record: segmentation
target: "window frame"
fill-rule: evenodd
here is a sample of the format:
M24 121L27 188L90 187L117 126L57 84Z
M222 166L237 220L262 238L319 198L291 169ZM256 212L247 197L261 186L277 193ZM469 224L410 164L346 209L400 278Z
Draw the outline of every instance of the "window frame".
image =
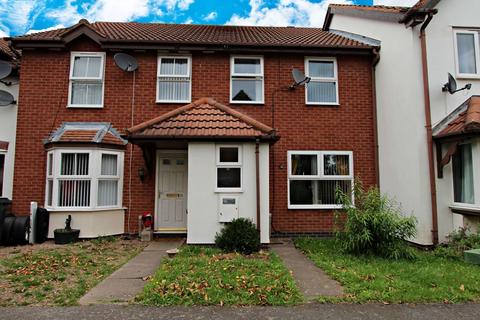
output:
M265 87L264 64L264 56L238 55L231 55L230 58L230 104L257 104L259 105L264 104L265 98ZM261 100L257 101L241 101L233 100L233 81L235 77L240 78L245 78L248 80L254 80L254 78L260 77L262 81L262 91ZM235 73L235 59L260 59L260 74Z
M480 207L480 188L476 188L476 183L480 178L480 159L477 158L477 155L480 154L480 140L469 140L465 141L459 145L471 145L472 157L472 165L473 187L474 203L470 203L458 202L455 201L455 174L453 166L453 156L451 162L451 207L458 208L466 208L478 210Z
M338 180L351 181L352 195L352 204L354 200L353 194L354 182L354 168L353 151L325 150L289 150L287 153L287 197L288 209L340 209L344 207L342 205L326 204L318 204L304 205L306 204L299 205L290 203L290 182L298 180L309 181L317 180L318 181L328 181ZM317 175L292 175L292 155L317 155ZM324 172L324 155L349 155L349 175L326 175Z
M156 103L162 103L160 104L171 103L190 103L192 98L192 55L158 55L157 60L156 84L156 95L155 99ZM165 100L159 99L159 83L160 78L173 78L171 77L189 79L189 98L185 100ZM161 59L178 59L180 58L186 58L188 66L187 67L187 75L176 75L174 76L170 75L160 74L161 64Z
M243 192L243 153L242 146L240 145L225 144L216 145L215 157L216 159L215 164L215 192L220 193L238 193ZM218 168L240 168L240 187L218 187ZM234 147L238 149L238 162L220 162L220 149L223 148L234 148Z
M3 170L1 176L0 174L0 179L2 183L0 185L0 197L4 197L3 196L5 192L5 175L6 169L7 155L7 151L3 150L0 150L0 156L2 156L4 157L3 164Z
M46 208L52 211L91 211L121 209L122 207L124 159L124 151L100 148L54 148L47 151L45 190L44 204ZM59 181L66 179L66 178L74 180L90 180L90 205L81 207L69 206L58 206L59 186ZM77 154L80 153L89 153L89 175L61 175L61 164L62 154ZM98 206L98 186L101 180L118 180L117 197L117 204L108 206ZM113 154L117 155L117 176L101 176L101 166L102 154ZM52 201L49 205L49 199L48 184L52 180ZM52 171L50 175L49 171L50 161L52 161L51 165Z
M106 52L85 52L73 51L72 50L70 60L69 84L68 97L68 101L67 108L104 108L105 77L105 68ZM101 82L102 86L101 100L101 104L73 104L71 100L72 99L73 83L77 81L90 82L92 83ZM74 77L73 74L74 65L75 57L101 57L100 77Z
M464 29L453 29L454 37L454 48L455 64L456 78L461 79L480 79L480 30ZM458 34L473 34L474 36L475 55L476 69L476 73L461 73L460 70L459 56L458 47Z
M336 102L312 102L308 100L308 82L305 86L305 105L317 105L336 106L340 105L339 97L339 93L338 66L337 59L334 57L321 57L307 56L304 61L305 75L310 78L310 82L334 82L336 90ZM333 62L334 66L334 78L326 77L314 77L310 76L309 65L309 61Z

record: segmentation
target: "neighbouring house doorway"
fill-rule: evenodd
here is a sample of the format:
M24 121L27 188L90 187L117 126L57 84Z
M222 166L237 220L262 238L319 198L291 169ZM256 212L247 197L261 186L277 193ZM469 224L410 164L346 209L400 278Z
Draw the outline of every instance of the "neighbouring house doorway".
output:
M187 229L187 186L188 176L187 153L182 151L173 152L159 151L157 153L156 201L155 224L155 231L165 233L186 233Z

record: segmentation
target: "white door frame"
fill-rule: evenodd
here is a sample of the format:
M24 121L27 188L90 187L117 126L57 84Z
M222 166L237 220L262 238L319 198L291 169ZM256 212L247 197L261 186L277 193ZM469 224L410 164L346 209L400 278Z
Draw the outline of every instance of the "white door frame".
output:
M186 233L188 229L182 229L160 230L156 230L156 220L158 215L159 193L159 184L160 170L159 159L162 157L174 157L180 155L185 156L186 161L187 175L188 175L188 150L174 150L160 149L156 151L156 156L155 160L156 164L155 179L155 196L154 223L154 231L157 233ZM186 198L187 204L188 209L188 197ZM188 184L187 189L188 191Z

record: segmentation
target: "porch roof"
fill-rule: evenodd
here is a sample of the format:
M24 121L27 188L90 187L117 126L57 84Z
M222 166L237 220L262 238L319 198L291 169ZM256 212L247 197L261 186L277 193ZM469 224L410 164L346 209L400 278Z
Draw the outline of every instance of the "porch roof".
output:
M473 96L459 107L436 126L434 136L435 139L444 139L450 137L474 134L480 134L480 96Z
M201 139L205 140L226 139L248 139L275 140L277 137L274 129L238 111L217 102L210 98L202 98L196 101L160 116L137 125L128 129L128 140L135 140L174 139Z

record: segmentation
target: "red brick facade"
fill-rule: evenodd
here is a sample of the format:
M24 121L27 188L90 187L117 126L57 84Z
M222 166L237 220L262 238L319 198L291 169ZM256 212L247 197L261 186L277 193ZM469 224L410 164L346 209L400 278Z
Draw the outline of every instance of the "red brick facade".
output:
M261 105L229 105L233 108L277 129L281 138L271 149L271 192L272 232L329 232L332 226L332 212L327 210L287 210L287 150L352 150L354 155L354 173L368 186L376 183L372 82L372 57L365 55L337 55L340 106L306 106L303 86L292 91L284 89L292 83L291 74L292 68L304 69L304 54L264 54L264 75L265 103ZM21 68L15 168L13 201L15 213L26 214L31 200L44 204L46 153L42 141L65 121L101 121L110 122L121 132L131 126L132 73L124 73L114 64L112 52L107 52L105 76L104 109L67 109L69 75L70 51L36 50L24 50ZM192 52L192 101L202 97L210 97L228 106L230 78L230 53L210 53ZM123 205L130 209L130 227L124 231L136 231L138 215L146 211L154 212L155 179L153 174L142 183L136 173L145 164L139 147L128 145L125 160L124 190ZM181 104L155 104L156 85L157 51L131 52L139 60L139 68L136 74L134 124L140 123L181 106ZM102 51L92 42L82 37L69 46L71 51ZM133 150L131 203L129 203L129 162L131 147Z

